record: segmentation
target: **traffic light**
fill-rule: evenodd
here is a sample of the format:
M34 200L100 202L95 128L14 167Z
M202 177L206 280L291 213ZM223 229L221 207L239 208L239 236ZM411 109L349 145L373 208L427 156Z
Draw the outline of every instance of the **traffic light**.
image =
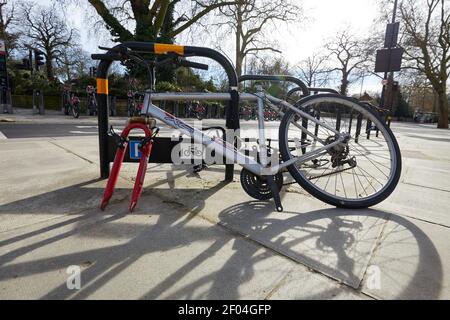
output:
M95 67L91 67L90 70L90 77L91 77L95 78L97 73L97 68Z
M44 59L44 52L38 49L36 49L34 50L35 62L35 70L38 71L39 71L39 67L45 64Z

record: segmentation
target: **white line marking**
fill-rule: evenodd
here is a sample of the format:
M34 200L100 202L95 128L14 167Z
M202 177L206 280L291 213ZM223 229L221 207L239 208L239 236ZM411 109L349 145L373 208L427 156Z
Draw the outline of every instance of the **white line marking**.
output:
M98 126L76 126L76 128L81 129L98 129Z
M0 130L0 140L4 140L8 139Z
M71 134L87 134L94 135L98 133L96 132L91 132L75 131L70 131Z

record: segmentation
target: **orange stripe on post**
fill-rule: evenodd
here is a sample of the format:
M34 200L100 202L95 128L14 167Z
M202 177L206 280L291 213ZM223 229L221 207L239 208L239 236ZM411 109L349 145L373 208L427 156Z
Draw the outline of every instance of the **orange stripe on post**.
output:
M105 79L97 78L97 93L99 94L103 94L108 95L109 93L109 88L108 79Z
M155 44L154 46L154 50L156 54L166 54L170 52L176 53L180 55L184 55L184 46L169 44Z

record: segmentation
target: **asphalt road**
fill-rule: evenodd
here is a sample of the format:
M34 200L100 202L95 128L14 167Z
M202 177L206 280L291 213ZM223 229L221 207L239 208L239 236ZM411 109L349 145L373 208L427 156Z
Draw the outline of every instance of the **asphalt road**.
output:
M95 122L90 119L88 121L80 119L81 121L41 123L37 123L32 121L22 122L0 122L0 139L35 138L43 137L47 138L58 137L98 136L98 127ZM250 137L257 135L257 121L241 121L241 133L246 133L245 136ZM279 122L271 122L266 124L268 137L276 138L278 132ZM225 126L225 120L217 119L212 120L205 120L201 123L203 127L218 126ZM111 123L118 133L125 127L125 119L111 121ZM173 133L172 129L159 122L157 126L161 128L160 135L169 136ZM185 120L192 125L194 123L192 119Z

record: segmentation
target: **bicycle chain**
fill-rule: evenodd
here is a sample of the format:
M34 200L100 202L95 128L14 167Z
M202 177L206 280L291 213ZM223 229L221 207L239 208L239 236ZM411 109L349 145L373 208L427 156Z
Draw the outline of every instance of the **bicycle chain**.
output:
M319 179L321 178L344 172L354 169L357 166L352 166L352 167L345 169L341 169L343 170L333 172L328 174L325 174L313 177L308 180L312 180ZM296 181L288 183L282 185L285 186L287 186L297 184L297 182Z

